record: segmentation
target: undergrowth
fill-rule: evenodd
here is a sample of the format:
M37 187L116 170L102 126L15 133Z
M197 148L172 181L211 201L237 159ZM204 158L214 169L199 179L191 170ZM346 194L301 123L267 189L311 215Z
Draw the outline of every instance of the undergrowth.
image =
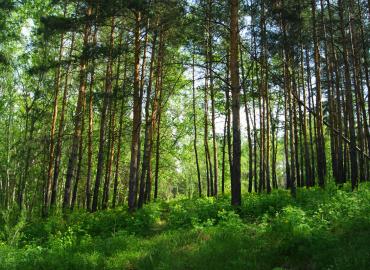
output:
M230 197L185 199L152 203L132 214L124 207L102 211L93 214L82 211L74 211L65 218L58 212L46 219L33 219L29 221L11 211L2 212L0 218L0 269L127 269L298 269L370 269L370 192L369 185L363 183L357 191L351 193L346 187L339 189L332 187L322 190L317 188L307 189L299 189L295 200L284 190L278 190L268 194L244 194L241 208L234 209L230 204Z

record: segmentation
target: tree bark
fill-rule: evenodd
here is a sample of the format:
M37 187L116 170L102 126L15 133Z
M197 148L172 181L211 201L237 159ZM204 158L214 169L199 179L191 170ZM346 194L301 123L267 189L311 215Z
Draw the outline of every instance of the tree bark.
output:
M238 33L238 22L239 0L230 0L230 70L231 78L232 100L232 113L233 117L232 121L233 133L233 163L231 177L231 201L232 205L237 206L241 206L241 170L240 166L241 160L241 149L240 126L240 88L239 77L238 48L238 40L239 42Z

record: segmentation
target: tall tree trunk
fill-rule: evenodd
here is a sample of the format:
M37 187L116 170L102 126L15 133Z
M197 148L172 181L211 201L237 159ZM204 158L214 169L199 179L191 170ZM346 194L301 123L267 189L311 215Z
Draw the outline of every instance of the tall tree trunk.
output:
M208 60L209 80L209 85L211 101L211 115L212 133L213 155L213 184L212 191L213 189L212 195L217 197L218 189L218 156L217 143L215 117L215 91L214 87L213 64L213 35L212 30L213 32L212 24L213 14L212 12L213 0L208 0L208 14L207 18L208 42L208 57L207 55Z
M141 12L135 12L136 23L135 36L135 55L134 82L133 103L134 101L133 110L133 118L132 131L131 150L130 172L129 181L129 187L128 204L130 211L134 210L136 206L135 204L137 195L138 168L139 139L140 135L141 123L141 114L140 85L139 71L140 63L140 36Z
M232 121L233 133L233 163L231 175L231 201L232 205L237 206L241 205L241 170L240 166L241 160L241 149L240 126L240 85L239 81L238 46L239 46L238 41L239 41L238 34L238 22L239 0L230 0L230 69L231 79L232 101L232 113L233 117Z
M65 185L63 201L63 209L69 208L70 204L71 186L74 173L78 156L79 142L80 142L82 121L83 121L83 117L82 113L85 102L86 90L86 68L88 60L83 54L80 60L80 72L79 76L80 81L78 98L76 106L75 115L74 132L72 140L72 145L69 157L68 165L67 169ZM90 31L90 25L87 21L84 28L83 43L83 47L86 48L88 44L88 42ZM88 4L86 15L91 17L92 9L90 3Z
M198 190L199 197L203 196L202 195L201 179L200 174L199 162L198 158L197 141L197 127L196 110L196 106L195 85L195 60L194 53L193 51L192 60L192 96L193 100L192 104L193 114L193 120L194 138L193 142L195 157L196 166L197 170ZM224 168L223 171L223 175L222 179L223 179L222 183L224 184ZM224 161L224 155L225 151L223 151L223 161ZM221 186L224 188L224 185ZM223 162L223 166L224 166L224 162Z
M141 67L139 94L140 104L139 108L140 122L142 122L142 106L144 93L144 89L146 72L146 67L148 43L149 33L150 24L150 20L149 18L145 21L147 22L146 27L145 36L144 34L143 53ZM137 163L137 175L136 188L136 192L140 194L139 183L140 185L140 165L142 164L141 159L141 147L142 145L141 140L141 126L138 140ZM138 196L135 196L135 201L134 203L136 207L138 204Z
M301 47L301 55L300 68L301 76L302 81L301 81L303 92L303 111L302 128L303 138L304 150L305 172L305 184L307 188L311 186L311 181L312 181L310 157L311 157L310 153L309 144L307 136L307 107L306 103L307 95L305 80L304 64L304 60L303 45Z
M77 199L77 195L78 185L81 178L83 157L83 135L85 127L85 123L84 119L82 119L81 128L81 133L79 145L78 155L78 159L77 170L75 179L73 187L72 194L70 209L73 210ZM82 115L85 115L85 106L86 108L85 104L82 111Z
M65 73L64 85L63 94L62 104L59 122L57 138L57 141L55 149L55 153L54 168L52 185L51 192L50 206L51 208L55 206L57 201L58 182L60 167L62 152L62 144L63 134L65 123L65 114L67 102L68 93L70 80L71 64L72 63L68 62ZM72 34L70 49L68 54L69 60L72 56L75 40L75 33Z
M49 161L47 175L47 185L45 189L44 203L43 208L43 215L47 217L49 203L51 192L52 181L53 165L55 150L55 134L56 124L58 112L58 104L60 88L61 76L61 62L63 53L64 45L64 33L62 33L60 39L59 52L58 61L58 65L56 70L54 88L54 92L53 109L51 125L50 133L49 154Z
M148 153L148 164L146 176L146 187L144 197L145 195L145 202L149 202L151 200L152 182L152 163L153 141L154 141L153 137L155 133L157 124L160 124L159 118L160 114L162 98L163 76L164 47L164 33L161 29L160 33L158 53L157 73L155 89L154 101L152 105L151 124L149 130L149 137L148 144L149 142ZM155 178L156 191L154 192L158 192L158 179L159 167L156 167L156 180ZM158 154L158 163L159 161L159 151L155 153ZM158 133L161 130L157 129ZM159 147L159 143L157 146ZM157 154L156 157L157 160Z
M121 104L119 120L118 142L117 143L117 151L115 167L114 184L113 193L112 204L112 208L115 208L118 194L118 187L119 169L120 169L119 165L121 161L121 154L123 130L123 119L125 111L125 108L124 108L126 100L125 98L127 94L126 92L127 68L128 65L127 54L125 54L124 65L124 73L123 77L121 90L122 90L121 94L118 93L119 99L121 99ZM125 43L125 49L128 45L128 38ZM119 79L117 76L117 88L119 84Z
M158 197L158 192L159 178L158 180L159 175L159 171L160 151L160 142L161 136L160 131L162 104L162 92L161 90L159 94L158 105L158 110L156 120L156 142L155 169L154 189L154 199L155 201ZM162 84L162 71L161 74L159 78L160 82L159 82L161 86Z
M98 201L100 186L101 179L103 171L105 145L106 135L105 131L106 127L106 120L110 105L111 105L112 83L112 66L113 64L112 53L114 42L115 19L116 18L112 17L111 22L110 40L109 49L109 54L108 59L105 76L105 86L104 97L101 112L100 122L99 141L99 146L97 164L96 176L93 195L92 206L91 211L94 212L98 209Z
M334 65L333 70L335 78L335 93L336 97L334 102L334 96L333 99L333 103L336 103L336 119L337 119L335 127L338 131L339 135L337 139L337 151L336 156L337 154L336 171L336 180L338 184L344 183L343 156L343 152L342 127L342 123L341 118L342 112L341 107L342 109L341 92L340 85L341 75L338 68L338 63L337 54L335 49L334 36L332 28L333 28L333 22L331 5L329 1L330 0L326 0L330 27L328 27L329 34L330 38L330 44L329 49L331 57L331 65Z
M324 187L325 183L326 162L325 151L325 146L323 130L323 119L321 87L320 62L319 48L318 41L316 25L316 0L311 0L312 18L312 27L313 33L314 53L315 72L316 92L316 118L317 140L317 160L318 182L320 187Z
M351 177L352 189L355 189L357 187L358 179L357 160L356 145L356 137L355 130L354 115L352 107L353 106L353 102L351 86L351 81L349 64L348 55L348 41L347 37L345 33L344 12L344 5L342 0L338 1L339 10L340 26L342 41L343 51L343 55L345 74L345 85L346 107L346 113L348 117L349 124L350 142L350 157L351 173Z
M109 139L108 143L109 149L107 154L106 171L104 186L103 192L102 205L102 209L106 209L108 206L110 185L111 181L112 167L113 167L115 151L114 152L114 147L116 139L117 139L115 125L116 127L116 119L117 103L119 95L119 79L121 64L121 57L119 56L117 60L116 72L115 81L115 85L112 98L115 100L111 102L110 111L110 115L109 126L110 124L109 133ZM118 46L122 49L122 44L123 30L121 30L119 35L119 39ZM120 141L117 147L120 148ZM121 116L119 120L123 121ZM119 156L118 152L116 156ZM114 181L114 187L115 185L115 179ZM121 112L122 114L122 107Z
M157 32L155 32L153 38L150 64L149 79L146 95L145 114L145 128L144 147L144 151L143 158L141 175L140 180L140 188L139 193L138 208L141 208L145 200L145 195L146 179L149 167L150 160L151 144L151 131L152 121L150 113L151 96L152 90L152 85L154 69L154 62L156 55L156 46Z
M226 123L227 129L227 137L228 155L228 159L230 176L231 176L232 168L232 150L231 131L231 124L230 95L230 88L229 90L230 82L230 58L228 57L226 70L227 68L227 81L225 89L225 94L226 100L225 104L227 124Z
M31 110L31 106L26 105L26 121L23 141L25 149L24 154L25 155L23 167L24 169L21 174L20 177L18 187L18 192L17 201L19 209L20 210L24 209L23 208L25 191L29 176L29 172L31 161L32 152L32 148L30 143L33 138L33 136L35 129L35 117L31 116L30 117ZM39 84L41 81L42 75L40 75Z
M356 105L357 117L358 137L360 152L359 161L360 177L360 181L365 181L367 172L367 166L369 162L366 162L365 151L365 145L370 146L370 134L368 123L368 119L366 113L366 108L365 101L362 84L362 76L361 59L358 52L361 52L360 44L358 36L358 31L355 30L359 28L355 24L355 20L354 16L356 16L354 8L356 5L355 1L350 0L349 17L349 30L350 36L351 54L353 66L354 85L356 92Z
M225 164L226 148L227 130L227 121L228 115L226 114L225 118L224 129L222 145L222 161L221 178L221 189L223 195L225 192Z
M90 73L89 92L89 104L88 127L88 150L87 171L86 184L85 189L86 209L91 212L91 186L92 172L93 160L92 162L93 154L93 113L94 115L93 108L93 94L95 79L95 62L93 58L92 65L92 69ZM97 31L97 27L95 24L95 27L93 35L93 45L96 46L97 40L96 41Z
M315 127L315 123L313 128L312 126L312 115L310 112L308 122L309 120L309 133L310 141L311 161L311 174L310 185L313 186L315 185L315 166L314 143L314 139L315 133L314 134ZM308 104L310 111L312 111L314 106L313 95L311 79L311 71L309 63L309 51L307 48L305 51L305 58L307 73L307 81L308 99L309 103Z
M243 50L240 50L240 62L242 74L242 78L243 98L245 110L247 126L248 147L248 165L249 163L248 170L248 192L250 193L252 192L253 180L253 160L252 143L251 132L249 116L249 111L247 101L247 97L245 81L246 81L244 68L243 55ZM252 65L250 69L253 69L253 62ZM249 77L249 73L248 71L247 77Z

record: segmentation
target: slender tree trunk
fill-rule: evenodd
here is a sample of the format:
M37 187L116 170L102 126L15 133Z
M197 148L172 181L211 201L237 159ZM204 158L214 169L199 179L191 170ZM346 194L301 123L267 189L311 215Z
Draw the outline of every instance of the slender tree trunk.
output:
M345 73L345 79L346 113L348 116L349 123L350 143L350 155L351 173L351 177L352 189L357 188L358 178L357 164L356 141L355 127L353 109L352 110L353 103L350 72L348 56L348 46L347 48L348 41L347 37L345 33L344 12L344 6L342 0L339 0L338 3L339 9L340 27L342 39L343 52L343 56Z
M71 63L69 61L66 68L66 72L64 82L63 97L58 129L57 140L55 151L54 170L53 174L53 178L51 192L50 206L51 208L55 206L57 200L58 182L60 167L62 152L62 146L63 132L65 124L65 114L69 87ZM70 49L68 55L69 58L71 58L73 52L75 40L75 34L73 33L72 35Z
M266 130L264 133L265 136L264 141L264 182L266 182L266 186L267 194L271 192L270 166L270 121L271 123L270 114L269 94L268 83L269 76L268 71L268 57L267 55L268 53L266 32L267 33L266 27L265 8L265 1L263 0L261 4L262 13L261 20L262 31L261 35L262 49L262 60L263 64L262 66L263 74L262 87L263 91L264 107L264 113L266 120Z
M81 56L80 63L80 81L78 98L75 113L74 133L72 140L72 145L69 158L67 170L63 201L63 209L69 208L70 204L71 186L74 173L78 156L78 152L80 139L81 135L81 126L83 119L82 111L85 103L86 89L86 69L88 60L85 56ZM89 35L90 31L90 26L88 22L85 25L84 30L83 47L86 48L88 44ZM87 16L91 16L92 10L90 4L87 9Z
M305 171L305 184L307 188L311 186L312 177L311 172L310 153L309 144L307 136L307 106L306 104L307 94L304 74L305 76L304 69L304 61L303 44L301 47L301 60L300 65L301 69L302 83L301 81L303 92L303 114L302 127L303 139L304 149Z
M24 209L23 208L25 191L29 176L29 172L31 160L32 152L32 148L30 144L33 138L33 136L35 129L35 118L32 116L30 116L31 110L31 106L30 108L27 104L26 107L26 121L24 135L24 140L23 138L25 150L24 169L21 175L20 174L20 178L18 186L18 191L17 202L20 210ZM41 74L39 81L40 83L41 79L42 75Z
M337 120L335 124L335 127L340 135L337 138L337 149L336 154L337 158L336 165L336 181L339 185L344 182L343 166L343 148L342 135L341 137L342 131L342 123L341 118L342 120L341 114L342 116L341 107L342 109L340 82L341 79L340 74L338 67L338 63L337 54L335 48L334 37L332 27L333 29L333 22L331 5L329 1L330 0L326 0L330 26L328 28L330 39L330 43L329 50L331 57L331 63L333 71L335 78L335 92L336 98L333 97L333 103L336 104L335 112Z
M249 166L248 171L248 192L250 193L252 192L253 180L253 159L252 144L251 131L249 117L249 111L247 101L247 96L245 83L244 83L246 79L245 77L243 57L243 52L244 51L240 50L240 57L243 85L242 83L243 93L243 97L246 116L247 126L248 147L248 162ZM252 70L253 68L253 62L251 68ZM249 74L247 74L247 77L249 77Z
M100 122L99 141L99 146L97 164L96 176L93 195L92 206L91 211L94 212L98 209L98 201L100 186L101 179L103 171L105 145L106 135L105 131L106 127L106 120L109 109L111 103L112 85L112 68L113 62L112 57L112 53L114 42L115 19L116 18L112 17L111 22L110 40L109 49L109 54L108 59L105 76L105 86L104 97L102 106Z
M362 88L362 76L361 59L358 52L361 52L360 44L358 36L358 31L355 30L359 28L355 24L355 16L356 16L354 8L357 4L351 0L350 2L349 15L349 19L351 52L353 67L354 86L356 91L356 103L358 135L359 147L360 153L359 159L360 181L365 181L367 173L367 166L369 162L366 162L365 151L365 145L370 146L370 134L368 123L368 119L366 113L366 108L364 94Z
M82 119L81 128L81 133L79 145L78 158L77 170L75 179L73 187L72 194L70 209L73 210L77 199L77 195L78 185L81 178L82 165L83 159L83 135L85 127L85 123L84 119ZM86 106L84 103L84 106L82 110L82 115L85 115L85 110Z
M58 63L55 76L54 91L53 110L52 117L50 134L49 153L49 161L47 175L47 185L45 191L44 203L43 208L43 216L47 216L49 203L51 192L52 181L53 165L55 150L55 134L56 124L58 112L58 104L60 88L61 76L61 62L63 53L64 45L64 33L62 33L60 39Z
M230 176L231 176L232 168L232 161L233 163L232 156L232 150L231 131L231 124L230 97L230 88L229 90L230 80L229 76L230 72L230 60L228 57L227 68L227 84L225 89L225 93L226 99L225 106L227 117L226 115L227 123L227 137L228 155L228 159Z
M221 186L222 194L224 194L225 190L225 164L226 148L227 130L227 120L228 116L227 113L225 117L224 130L223 138L222 153L222 163L221 180Z
M315 73L316 91L316 118L317 140L317 160L318 182L320 187L324 187L325 183L326 160L325 155L325 147L323 129L323 120L321 87L320 63L319 54L319 50L317 33L316 24L316 0L311 0L312 18L312 26L313 32L314 52Z
M141 175L140 180L140 188L139 193L138 208L141 208L143 204L146 200L145 196L146 192L145 188L146 186L146 179L149 167L150 160L151 144L151 132L152 121L150 113L151 96L152 90L152 84L154 69L154 60L156 56L155 51L156 53L156 42L157 34L155 31L152 43L152 47L150 65L150 69L149 80L147 89L145 109L145 127L144 150Z
M240 126L240 85L239 81L238 46L238 22L239 0L230 0L230 70L231 78L232 100L232 110L233 120L232 124L233 130L233 163L231 175L231 204L235 206L241 205L241 170L240 166L241 160L241 149Z
M207 186L207 197L212 196L213 192L212 179L213 175L212 174L212 167L209 150L208 139L208 108L208 94L209 86L208 82L209 76L209 66L207 62L205 73L206 73L205 77L204 96L204 142L205 158L206 164ZM208 44L207 42L206 51L207 49L207 54L205 55L208 55Z
M162 107L161 109L162 103L162 91L160 91L159 95L158 106L156 130L156 150L155 161L156 159L155 168L155 179L154 184L155 182L154 191L154 199L155 201L158 197L158 186L159 182L158 178L159 174L159 170L160 152L160 142L161 136L160 131L161 117L161 113ZM159 78L160 82L161 86L162 84L162 74Z
M88 129L88 150L87 171L86 184L85 189L86 209L91 212L91 186L92 172L93 160L92 162L93 154L93 113L94 115L93 108L93 94L95 79L95 68L94 66L95 62L93 59L92 64L93 68L90 74L89 91L89 107L88 124L89 122ZM93 35L93 45L96 46L97 40L96 41L97 31L97 27L95 24L95 27Z
M313 186L315 185L315 167L314 142L314 136L315 124L313 128L312 125L312 115L310 112L308 122L309 120L309 133L310 141L311 161L311 170L312 168L311 174L310 185ZM311 71L309 63L309 51L307 48L305 51L305 55L307 74L307 81L308 99L309 103L308 106L311 112L314 106L312 90L311 77Z
M134 81L134 86L133 99L134 103L133 108L133 121L132 130L131 153L130 169L129 184L129 191L128 204L130 211L134 210L136 206L135 204L137 195L138 168L139 139L140 135L141 123L141 118L140 111L141 113L140 86L139 70L140 64L140 36L141 12L135 12L136 23L135 36L135 58Z
M151 123L149 131L149 138L148 143L149 141L148 154L148 166L146 176L145 202L149 202L151 200L152 182L152 163L153 141L153 137L155 133L156 127L161 109L162 91L163 64L164 58L164 33L161 29L160 33L158 53L157 73L155 89L154 101L152 105ZM158 189L158 173L156 170L156 184ZM158 160L159 162L159 155Z
M117 105L119 98L119 79L121 64L121 57L119 56L117 60L116 72L115 81L115 85L113 95L114 100L113 105L111 100L110 117L109 142L108 140L109 150L107 156L106 172L104 186L102 202L102 209L106 209L108 207L110 184L115 152L114 151L114 146L116 143L116 139L117 139L115 127L116 125L116 112L118 109ZM121 49L122 47L123 29L119 35L119 40L118 45ZM116 170L114 177L114 187L116 193L117 191L116 181L118 183L115 178L118 172ZM120 146L121 142L119 138L119 142L117 147L117 151L120 151ZM122 114L123 111L122 104L120 109ZM119 120L122 121L123 115L120 116ZM119 157L119 153L117 153L117 157ZM126 69L125 72L124 78L126 75ZM122 134L122 130L121 132L120 137Z
M193 52L192 59L192 96L193 100L192 104L193 112L193 120L194 138L193 143L194 147L195 159L197 171L198 189L199 197L203 196L202 195L201 179L200 174L199 162L198 158L197 141L197 127L196 110L196 106L195 85L195 63L194 54ZM222 187L223 189L221 190L224 190L224 154L225 152L223 148L223 175L222 179L223 179L222 183L223 183Z
M215 123L215 94L213 74L213 36L212 32L213 30L212 25L212 21L213 17L212 10L213 0L208 0L208 14L207 18L208 32L208 57L209 81L209 85L211 101L211 115L212 133L213 155L213 184L212 191L213 189L212 195L217 197L218 189L218 158L217 141Z
M122 90L121 94L117 93L120 100L121 98L121 104L119 120L119 127L118 136L117 151L115 167L114 185L113 192L112 204L112 208L115 208L118 194L118 185L119 171L120 167L119 166L121 159L121 154L123 130L123 120L125 112L125 108L124 108L126 100L126 98L125 100L127 93L126 94L127 67L128 65L127 54L125 54L124 65L124 73L123 77L121 90ZM128 45L128 40L126 40L125 45L125 49ZM117 76L117 88L119 84L119 79Z

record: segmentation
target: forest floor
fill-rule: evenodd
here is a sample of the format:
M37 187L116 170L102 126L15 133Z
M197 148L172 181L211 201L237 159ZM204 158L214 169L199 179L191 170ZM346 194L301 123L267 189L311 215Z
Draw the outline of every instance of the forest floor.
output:
M75 211L66 218L57 213L45 220L39 219L27 221L14 215L11 211L3 212L0 221L0 269L80 269L233 269L370 269L370 185L362 184L357 192L350 192L346 186L340 190L331 185L324 190L316 189L298 189L297 198L293 199L286 190L278 190L269 195L263 194L244 194L242 207L235 210L229 204L230 200L229 196L221 196L217 199L212 198L190 199L178 199L167 202L163 201L150 204L130 215L124 207L89 214L83 211Z

